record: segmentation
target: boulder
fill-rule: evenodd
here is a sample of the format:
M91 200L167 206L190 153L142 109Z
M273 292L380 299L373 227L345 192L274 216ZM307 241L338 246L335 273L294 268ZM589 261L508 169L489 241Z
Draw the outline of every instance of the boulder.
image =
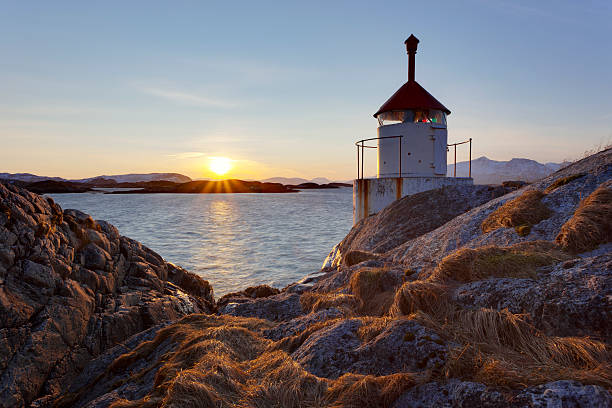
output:
M406 319L393 320L352 318L342 320L319 330L309 336L291 356L308 371L320 377L336 378L346 373L385 375L400 372L413 372L440 368L446 360L446 346L437 334L414 321Z
M378 213L362 220L355 225L349 233L332 251L326 260L324 266L337 266L343 261L349 261L351 265L360 259L364 260L373 259L374 255L387 252L414 238L441 226L455 217L494 198L506 194L510 190L503 187L483 186L465 186L447 187L404 197L394 202Z
M254 317L275 321L286 321L297 317L304 314L300 302L300 295L296 293L282 293L277 295L261 298L254 299L246 298L239 298L238 301L231 301L219 308L219 313L235 316Z
M9 184L0 184L0 356L0 407L27 406L35 400L50 401L63 392L66 384L73 380L92 359L131 336L157 324L177 319L187 314L214 312L213 290L208 283L195 275L168 264L156 253L136 242L124 237L109 223L93 220L89 215L77 210L63 210L51 200Z
M501 310L506 308L513 313L528 313L536 327L553 336L589 336L602 339L612 344L612 327L609 323L612 318L612 252L600 255L572 260L557 264L552 271L540 274L538 279L488 279L459 286L454 292L454 299L464 307L473 308L485 307Z

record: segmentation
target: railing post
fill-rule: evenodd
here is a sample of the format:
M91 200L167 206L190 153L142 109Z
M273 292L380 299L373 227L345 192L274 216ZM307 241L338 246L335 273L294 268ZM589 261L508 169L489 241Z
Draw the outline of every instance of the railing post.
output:
M362 141L361 152L361 177L363 180L364 176L364 149L365 151L364 143L366 142Z
M472 143L472 138L469 138L469 178L471 178L471 161Z
M456 179L456 172L457 160L456 156L457 148L457 144L454 144L454 176Z
M357 176L358 181L359 179L359 174L360 164L359 149L359 145L356 145L357 149L357 172L358 170Z

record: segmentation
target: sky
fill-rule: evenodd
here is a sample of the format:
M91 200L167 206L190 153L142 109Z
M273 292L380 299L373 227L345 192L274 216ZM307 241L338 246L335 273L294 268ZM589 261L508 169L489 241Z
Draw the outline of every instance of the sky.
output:
M226 176L254 180L277 176L348 180L356 177L356 140L376 136L377 121L371 115L407 80L407 57L403 41L413 32L420 40L416 61L416 80L453 112L448 118L448 143L473 137L473 157L485 156L499 161L522 157L549 163L578 158L586 151L612 142L612 2L606 1L385 1L230 2L180 1L29 2L0 0L0 172L23 172L69 178L125 173L178 172L194 178L212 177L208 164L212 157L230 157L233 168ZM375 172L375 153L368 152L366 175ZM466 150L458 151L459 160L466 158Z

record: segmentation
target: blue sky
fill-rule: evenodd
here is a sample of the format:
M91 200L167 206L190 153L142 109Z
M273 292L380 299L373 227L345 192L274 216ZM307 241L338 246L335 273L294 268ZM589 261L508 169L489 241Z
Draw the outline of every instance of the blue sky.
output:
M195 178L208 176L207 159L213 156L229 156L235 162L231 176L245 178L291 176L351 179L355 174L355 140L376 136L375 110L406 80L407 59L403 42L412 32L421 40L416 61L416 80L452 111L448 121L450 142L474 138L474 158L483 155L500 161L522 156L545 162L576 158L589 149L612 141L612 3L608 1L563 2L483 1L472 0L459 2L331 2L198 2L194 1L52 2L0 1L0 171L24 172L67 177L133 172L177 171ZM373 154L367 161L373 173L376 159Z

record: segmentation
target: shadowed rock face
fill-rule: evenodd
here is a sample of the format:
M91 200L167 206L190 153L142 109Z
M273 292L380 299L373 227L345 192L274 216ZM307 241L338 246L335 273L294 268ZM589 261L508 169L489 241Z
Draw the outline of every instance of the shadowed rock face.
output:
M63 386L74 378L92 358L133 335L159 323L176 319L191 313L211 313L215 308L212 288L206 281L180 268L165 262L159 255L135 241L121 236L115 227L103 221L95 221L88 215L75 210L63 210L51 200L11 185L0 184L0 407L23 406L42 396L54 397L61 392Z

